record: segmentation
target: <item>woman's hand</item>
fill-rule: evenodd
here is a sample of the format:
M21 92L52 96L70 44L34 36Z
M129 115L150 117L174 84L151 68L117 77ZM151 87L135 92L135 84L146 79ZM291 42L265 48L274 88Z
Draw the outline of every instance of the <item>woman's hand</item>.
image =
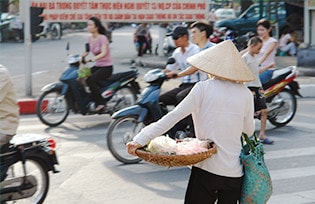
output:
M135 141L130 141L132 142L127 143L127 147L128 153L132 155L137 156L136 151L137 149L142 147L142 145L141 145Z
M173 78L177 78L177 73L173 71L169 71L171 72L167 72L165 73L168 79Z
M88 52L84 52L81 56L82 57L86 57L89 53Z

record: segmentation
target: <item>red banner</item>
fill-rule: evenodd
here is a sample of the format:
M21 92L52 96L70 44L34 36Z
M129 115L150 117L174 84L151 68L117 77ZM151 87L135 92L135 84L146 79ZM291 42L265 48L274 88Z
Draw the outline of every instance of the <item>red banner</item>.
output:
M208 0L181 0L177 1L163 0L117 0L119 1L106 0L32 0L32 6L44 7L44 15L46 21L55 22L78 22L87 21L92 16L96 16L102 20L114 22L161 22L184 21L194 21L207 19L208 7Z

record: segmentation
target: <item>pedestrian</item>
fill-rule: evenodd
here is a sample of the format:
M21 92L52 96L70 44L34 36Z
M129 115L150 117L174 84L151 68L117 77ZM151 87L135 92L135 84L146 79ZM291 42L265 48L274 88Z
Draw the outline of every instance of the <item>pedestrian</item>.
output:
M112 75L113 69L113 62L110 50L110 43L106 35L106 30L99 19L96 17L91 17L88 21L88 27L87 25L88 32L92 35L89 35L88 40L89 49L92 53L95 56L89 59L87 57L86 62L95 62L94 66L90 68L92 75L87 78L86 82L91 92L92 99L95 103L95 112L102 111L105 107L106 101L102 98L101 93L100 87L98 83L105 80ZM90 51L86 51L82 56L84 57L88 56L89 52Z
M193 165L185 196L185 204L214 204L217 199L217 203L234 204L240 199L243 180L243 168L240 162L239 156L241 151L241 136L242 132L251 135L255 128L253 116L254 110L253 96L243 82L254 80L254 76L243 60L239 52L231 41L228 40L205 50L187 59L191 65L211 75L211 79L204 81L198 82L187 96L172 111L156 122L149 125L144 128L127 144L128 152L133 155L136 155L136 149L146 145L152 139L163 134L170 128L180 120L190 114L192 114L195 124L196 138L203 140L211 139L217 146L217 153L203 161Z
M273 73L275 69L275 58L277 50L277 45L278 41L274 38L272 36L271 24L269 20L262 19L258 21L257 26L257 30L258 36L262 39L263 43L263 45L258 55L259 59L260 73L259 77L262 84L264 84L269 81L272 77Z
M144 53L146 49L148 43L147 39L148 40L149 35L147 25L146 23L141 23L136 29L134 35L134 40L138 45L138 57L141 57Z
M19 107L17 103L16 94L14 89L14 85L9 73L6 67L0 64L0 134L1 152L6 150L7 146L8 146L9 142L16 133L19 123Z
M181 25L174 28L172 32L167 34L167 35L171 36L174 41L177 48L173 52L171 57L175 58L175 63L167 65L164 71L168 77L174 76L180 71L182 71L189 67L189 64L187 62L187 58L199 52L199 47L193 43L189 41L189 35L188 28L185 26ZM188 93L194 85L198 81L207 79L207 75L203 72L197 71L197 72L190 74L180 78L181 82L179 86L168 91L160 95L159 100L161 102L165 105L177 105ZM170 130L169 135L174 138L178 130L182 130L189 125L193 135L193 123L190 116L189 116L183 120Z
M259 78L259 67L258 62L259 60L257 56L263 44L263 41L257 36L255 36L250 39L248 43L248 52L247 52L242 56L245 62L251 70L255 76L256 78L254 81L246 83L247 87L251 90L254 96L254 110L256 115L260 114L260 129L259 138L263 144L273 144L274 142L267 137L265 133L266 127L268 110L263 92L262 85Z
M9 0L8 11L8 15L12 15L16 16L18 13L18 9L16 5L16 0Z
M293 29L288 28L288 30L285 30L283 34L282 34L280 38L279 43L278 50L279 48L280 53L289 53L291 57L292 56L296 56L297 50L296 44L295 33Z

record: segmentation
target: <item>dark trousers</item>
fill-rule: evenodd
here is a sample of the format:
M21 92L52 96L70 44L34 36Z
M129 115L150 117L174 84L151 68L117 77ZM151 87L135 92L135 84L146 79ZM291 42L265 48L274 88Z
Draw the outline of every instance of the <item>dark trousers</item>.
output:
M159 97L159 101L166 105L178 105L178 103L184 99L188 94L193 87L195 83L183 83L178 87L171 90L163 94Z
M243 177L235 178L216 175L201 169L197 167L192 167L192 169L185 197L185 204L214 204L217 199L217 204L237 204L240 198L241 194L241 190L243 182Z
M137 38L139 45L138 56L142 56L143 55L145 50L145 46L147 46L147 41L145 36L137 36Z
M92 99L95 103L96 107L98 105L103 105L107 102L101 97L99 82L105 80L112 75L113 69L113 67L112 66L102 67L95 67L95 66L91 68L92 75L88 77L86 81L89 88L91 92Z
M163 94L159 97L159 101L166 105L177 105L186 97L193 87L195 83L183 83L177 88L175 88ZM176 132L180 130L184 130L189 124L190 128L190 132L193 136L194 134L194 129L192 117L191 115L190 115L185 118L177 123L174 127L170 129L168 133L170 137L175 138Z

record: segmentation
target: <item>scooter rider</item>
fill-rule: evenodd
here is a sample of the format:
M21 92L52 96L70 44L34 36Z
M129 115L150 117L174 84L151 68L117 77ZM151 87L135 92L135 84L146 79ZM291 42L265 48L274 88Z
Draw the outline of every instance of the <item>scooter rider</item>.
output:
M94 57L86 60L88 62L95 61L95 65L91 69L92 74L88 77L86 81L89 87L91 92L92 98L96 105L95 112L99 112L104 110L106 102L101 96L101 92L100 88L98 84L101 81L105 80L111 76L113 71L113 62L111 54L109 45L110 43L106 36L106 30L99 19L95 17L91 17L88 21L88 32L91 34L88 38L89 47L91 52L93 53ZM89 52L85 52L82 56L84 57L88 56Z
M211 25L206 22L202 21L197 21L190 25L191 32L191 36L194 43L199 47L198 52L208 48L214 45L213 43L209 42L209 36L213 33L213 29ZM172 71L165 73L167 74L169 78L173 78L182 77L183 80L185 76L186 77L190 78L191 74L192 76L197 75L197 79L196 83L198 81L208 79L207 74L200 71L199 72L197 68L191 66L187 67L184 69L180 69L180 72L176 71ZM175 126L171 131L171 134L175 134L176 130L182 129L184 127L188 124L191 127L193 127L193 122L190 114L189 116L184 119L177 124ZM193 87L194 83L192 83L192 84L188 86L183 90L179 92L176 96L176 99L178 103L183 100ZM175 43L177 42L176 40Z
M166 66L165 71L168 76L176 75L177 71L182 71L189 67L189 65L187 62L187 58L196 54L199 52L199 47L193 43L189 41L189 36L188 27L180 25L174 28L172 32L166 35L172 36L176 46L177 47L171 56L175 59L175 64L170 64ZM159 97L159 101L166 105L177 105L189 92L196 82L207 79L207 74L198 71L190 75L184 76L186 77L181 77L181 84L177 87L163 94ZM171 137L175 137L177 130L181 130L188 125L192 126L192 121L188 118L192 116L188 116L188 117L184 119L172 128L169 133Z
M8 71L7 68L0 64L0 137L1 147L0 145L1 152L6 151L7 147L8 147L8 143L16 133L17 127L18 129L19 119L19 105L18 107L16 96L12 79L11 79Z
M216 44L211 43L209 40L210 35L213 33L213 27L208 23L204 21L197 21L190 25L191 33L191 37L193 42L199 47L200 51L204 50ZM197 68L190 66L188 68L178 73L171 75L173 74L168 74L169 77L177 78L178 77L182 77L196 73L198 70ZM181 101L183 98L178 99Z

